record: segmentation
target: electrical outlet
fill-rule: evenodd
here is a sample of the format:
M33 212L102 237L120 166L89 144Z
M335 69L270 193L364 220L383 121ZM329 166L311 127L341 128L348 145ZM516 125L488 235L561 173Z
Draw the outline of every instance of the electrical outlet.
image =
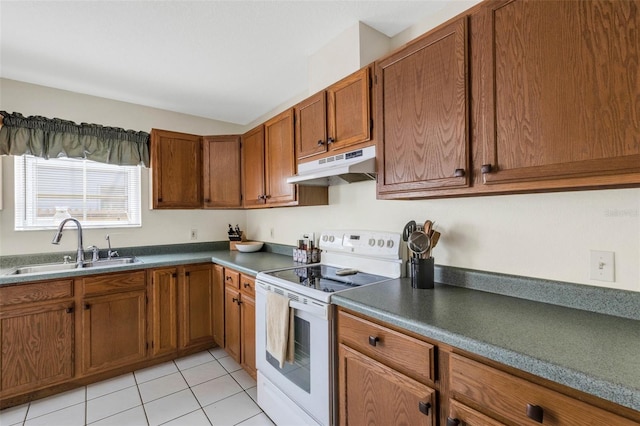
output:
M197 240L198 238L198 230L196 229L191 229L190 232L190 239L193 240Z
M615 277L614 273L615 269L615 259L614 252L591 250L590 263L590 278L594 280L613 282L615 281Z

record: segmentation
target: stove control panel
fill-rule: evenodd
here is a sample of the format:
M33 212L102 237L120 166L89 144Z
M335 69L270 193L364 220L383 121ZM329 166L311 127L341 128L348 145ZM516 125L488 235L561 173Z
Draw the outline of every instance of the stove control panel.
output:
M400 256L400 234L390 232L372 231L350 230L334 230L332 231L323 231L320 236L319 242L319 246L322 250L330 252L348 253L365 256L371 256L390 259L398 259Z

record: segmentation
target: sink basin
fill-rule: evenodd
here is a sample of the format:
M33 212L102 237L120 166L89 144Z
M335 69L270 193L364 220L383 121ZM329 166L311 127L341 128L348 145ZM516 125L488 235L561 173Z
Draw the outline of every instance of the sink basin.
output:
M122 265L134 263L142 263L142 261L135 257L115 257L108 259L100 259L96 261L86 261L83 266L85 268L89 268L102 267Z
M12 269L4 275L8 275L29 274L38 273L57 272L67 270L72 270L77 268L77 265L74 263L54 263L50 264L39 264L24 266L17 267Z
M52 263L48 264L41 264L27 265L14 268L8 271L5 275L39 274L57 272L68 270L73 270L78 268L77 263ZM115 257L117 258L105 259L100 259L96 261L88 261L84 262L82 268L93 268L114 266L123 265L134 263L141 263L142 261L135 257Z

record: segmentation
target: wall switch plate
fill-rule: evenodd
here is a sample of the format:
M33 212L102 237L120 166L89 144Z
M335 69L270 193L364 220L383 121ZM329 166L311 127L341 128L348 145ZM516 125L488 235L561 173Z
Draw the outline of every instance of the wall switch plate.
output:
M190 239L193 240L197 240L198 238L198 233L197 229L191 229L190 232Z
M615 282L615 259L614 252L591 250L590 263L590 279L595 280L611 282Z

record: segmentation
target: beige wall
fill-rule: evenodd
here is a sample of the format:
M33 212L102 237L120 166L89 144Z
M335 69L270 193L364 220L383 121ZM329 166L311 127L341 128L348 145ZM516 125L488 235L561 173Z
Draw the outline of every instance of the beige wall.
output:
M242 127L233 124L80 94L0 78L0 110L19 112L25 115L40 115L52 118L57 117L78 122L87 122L149 132L153 128L158 128L203 135L214 134L232 134L241 133ZM150 170L142 168L142 228L102 229L89 229L84 232L84 244L105 247L104 234L110 233L114 247L184 243L190 242L190 229L198 229L198 241L213 241L226 240L227 223L239 224L244 230L246 217L244 211L166 210L149 210L149 180ZM58 247L50 243L53 233L49 231L14 231L14 202L13 157L0 157L2 164L3 209L0 213L0 255L74 251L76 244L75 235L66 236Z

